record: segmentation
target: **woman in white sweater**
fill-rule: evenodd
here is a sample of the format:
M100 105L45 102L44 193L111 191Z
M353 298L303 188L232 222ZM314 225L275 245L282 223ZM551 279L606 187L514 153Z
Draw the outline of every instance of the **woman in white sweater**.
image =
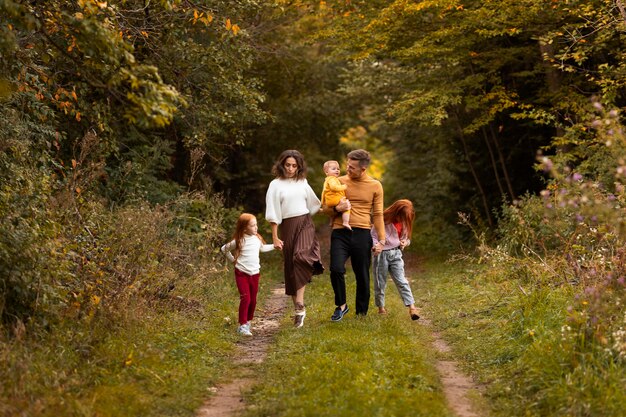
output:
M274 247L282 250L284 258L284 278L286 294L292 296L295 310L294 327L302 327L306 313L304 302L305 285L311 282L312 275L321 274L324 270L321 260L319 243L315 235L315 229L311 216L318 212L320 207L320 201L306 180L306 165L302 154L296 150L286 150L281 154L273 167L272 172L276 177L269 185L266 196L266 220L271 224Z

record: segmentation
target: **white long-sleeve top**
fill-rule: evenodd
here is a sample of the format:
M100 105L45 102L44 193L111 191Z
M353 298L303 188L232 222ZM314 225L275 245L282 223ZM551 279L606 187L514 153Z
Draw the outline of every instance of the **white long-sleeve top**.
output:
M307 214L313 215L319 211L321 205L320 201L308 183L306 179L297 180L289 179L281 179L277 178L270 183L266 194L266 220L272 223L281 224L284 218L285 219Z
M252 234L244 236L241 249L235 265L237 269L250 275L254 275L260 272L260 260L259 253L273 250L274 246L271 244L263 244L260 238ZM222 246L221 250L231 262L234 262L234 257L232 253L236 247L236 243L234 239L228 243Z

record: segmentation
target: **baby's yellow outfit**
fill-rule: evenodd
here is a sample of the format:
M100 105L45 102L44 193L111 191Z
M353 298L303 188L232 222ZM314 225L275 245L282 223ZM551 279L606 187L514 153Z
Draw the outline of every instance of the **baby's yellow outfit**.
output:
M330 175L325 178L325 180L321 197L321 204L329 207L333 207L337 205L343 197L345 199L345 191L347 188L347 186L341 183L337 177Z

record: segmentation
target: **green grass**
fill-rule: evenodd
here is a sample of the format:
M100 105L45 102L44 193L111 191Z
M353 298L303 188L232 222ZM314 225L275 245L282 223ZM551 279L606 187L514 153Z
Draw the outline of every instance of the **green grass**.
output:
M601 350L588 343L581 344L579 335L570 335L562 333L562 327L568 324L567 309L572 303L577 293L584 289L566 285L552 286L540 281L534 283L525 276L516 278L501 265L472 265L466 262L450 263L434 260L427 264L421 280L427 292L420 297L420 302L426 305L426 313L433 318L433 323L452 347L452 353L461 363L464 370L482 383L491 406L491 414L497 416L621 416L626 408L626 368L623 363L610 358Z
M410 320L407 309L403 306L394 285L390 282L387 294L388 316L379 316L372 302L368 316L356 318L354 314L354 277L348 272L348 303L352 310L339 322L333 323L329 319L334 309L333 295L328 274L316 278L306 289L307 318L303 329L292 329L289 316L285 318L278 337L261 369L262 380L247 397L249 407L246 416L397 416L401 415L424 416L449 416L434 365L435 357L430 345L429 330L425 327Z
M316 277L306 290L307 316L304 329L291 328L291 302L265 363L253 366L260 382L246 395L246 416L450 416L435 367L437 358L456 359L463 370L481 384L485 397L471 392L481 416L621 416L626 408L626 372L624 363L608 355L602 347L589 342L574 330L562 331L569 322L567 308L582 289L567 285L550 285L519 268L509 272L504 265L478 265L465 261L450 263L435 257L413 269L410 275L416 300L431 325L411 321L391 280L387 287L387 316L378 315L372 300L368 317L354 316L354 277L348 272L348 303L352 309L340 323L329 322L335 305L328 274ZM230 379L236 370L230 361L235 349L238 297L231 271L206 273L177 286L175 293L195 302L184 304L130 302L128 309L110 314L98 314L89 322L68 320L53 331L0 340L0 416L191 416L210 394L209 387ZM264 254L259 306L281 278L280 253ZM453 349L448 354L435 353L431 345L432 330L437 330Z
M237 311L239 299L231 269L227 272L208 273L202 282L196 277L190 277L187 288L176 289L173 295L181 295L194 303L158 302L150 306L130 303L132 308L115 314L116 320L102 318L97 315L90 323L67 321L50 333L37 336L28 335L22 340L0 340L0 415L5 416L156 416L191 416L210 394L207 388L228 377L232 368L231 359L236 342ZM274 283L270 280L261 280L260 300L265 299Z

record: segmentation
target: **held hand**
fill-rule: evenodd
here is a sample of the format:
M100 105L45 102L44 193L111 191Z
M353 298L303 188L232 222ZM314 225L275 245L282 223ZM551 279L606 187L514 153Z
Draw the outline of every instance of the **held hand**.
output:
M283 241L277 238L273 240L273 244L275 249L282 250L283 248Z
M383 249L384 245L382 243L378 242L373 246L372 250L376 255L381 253Z
M401 240L400 241L400 249L403 250L407 245L407 240L403 239Z
M349 200L345 198L342 198L338 204L336 206L336 211L340 212L344 212L351 209L351 205Z

